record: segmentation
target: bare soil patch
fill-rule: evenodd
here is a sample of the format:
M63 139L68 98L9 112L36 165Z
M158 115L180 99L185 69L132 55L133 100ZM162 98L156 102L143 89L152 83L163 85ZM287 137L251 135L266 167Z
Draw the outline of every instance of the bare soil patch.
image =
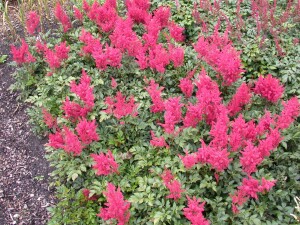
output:
M11 76L15 69L7 65L11 60L11 55L5 64L0 64L0 224L3 225L17 224L22 225L36 225L45 224L49 216L46 208L54 203L53 190L49 190L49 174L51 171L49 164L44 157L45 154L44 145L47 140L39 138L32 133L26 112L28 105L16 100L18 93L12 93L7 89L14 81ZM10 55L10 40L2 34L0 37L0 55Z

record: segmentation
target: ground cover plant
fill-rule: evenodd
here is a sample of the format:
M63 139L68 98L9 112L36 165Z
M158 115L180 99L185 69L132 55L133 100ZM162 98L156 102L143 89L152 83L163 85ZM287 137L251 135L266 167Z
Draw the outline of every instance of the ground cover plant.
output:
M125 3L108 0L104 2L84 2L74 6L73 11L67 11L57 2L54 13L61 26L56 32L39 33L39 16L35 11L28 14L26 25L30 36L19 45L10 47L15 63L19 68L15 76L17 80L13 88L21 90L24 96L33 106L29 113L36 126L36 132L49 134L48 158L55 169L53 173L59 202L50 210L52 217L48 224L154 224L292 224L294 220L289 214L293 212L292 200L299 189L298 164L299 152L294 141L300 136L292 122L298 117L300 104L297 97L284 97L285 88L273 74L262 74L258 77L243 76L252 65L244 67L240 52L234 46L227 29L223 29L217 20L213 25L213 31L204 34L199 31L198 38L188 40L183 27L176 23L170 7L152 5L147 1L132 0Z

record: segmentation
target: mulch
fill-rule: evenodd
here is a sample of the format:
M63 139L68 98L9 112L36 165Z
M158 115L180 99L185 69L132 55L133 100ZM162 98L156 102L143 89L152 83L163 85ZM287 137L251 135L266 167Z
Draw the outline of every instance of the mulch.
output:
M29 118L26 114L26 110L29 106L17 100L18 93L9 91L8 87L15 82L11 76L15 69L7 64L11 61L11 55L5 64L0 64L0 225L7 225L15 224L24 225L37 225L46 224L50 214L47 211L47 207L51 206L55 201L53 190L49 189L49 184L51 180L49 174L52 171L44 156L45 154L44 145L47 139L38 137L32 133ZM0 36L0 56L4 54L10 55L10 46L11 41L2 33Z

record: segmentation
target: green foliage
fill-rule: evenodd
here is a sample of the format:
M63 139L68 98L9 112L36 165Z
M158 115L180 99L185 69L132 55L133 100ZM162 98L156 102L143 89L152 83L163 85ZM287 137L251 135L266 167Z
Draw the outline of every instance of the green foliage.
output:
M8 57L8 55L1 55L0 58L0 64L1 64L5 63Z

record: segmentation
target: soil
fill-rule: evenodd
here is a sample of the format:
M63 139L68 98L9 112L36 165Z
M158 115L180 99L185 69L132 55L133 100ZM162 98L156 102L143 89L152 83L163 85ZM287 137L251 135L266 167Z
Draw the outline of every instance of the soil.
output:
M11 75L15 69L8 65L11 60L11 55L7 62L0 64L0 225L9 225L13 224L26 225L35 225L46 224L50 214L47 211L47 207L51 206L54 202L53 190L48 188L50 180L49 173L52 171L44 156L45 154L44 145L47 140L39 138L33 134L26 114L26 110L29 106L17 100L18 93L9 91L8 88L14 81ZM10 45L11 41L0 32L0 55L10 55Z

